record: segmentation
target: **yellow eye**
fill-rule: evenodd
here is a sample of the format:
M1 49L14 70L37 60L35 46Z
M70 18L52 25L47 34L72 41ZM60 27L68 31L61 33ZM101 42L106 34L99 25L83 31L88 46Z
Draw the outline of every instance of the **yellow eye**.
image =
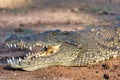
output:
M57 33L56 32L52 32L52 35L57 35Z

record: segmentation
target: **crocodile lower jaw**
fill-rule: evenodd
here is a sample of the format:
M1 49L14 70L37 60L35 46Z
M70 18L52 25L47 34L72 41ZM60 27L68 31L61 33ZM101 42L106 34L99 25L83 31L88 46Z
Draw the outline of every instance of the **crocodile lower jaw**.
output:
M51 55L57 52L57 50L58 52L61 45L56 45L58 46L49 46L45 47L47 46L42 46L42 50L40 52L34 53L30 53L26 54L23 58L20 57L17 59L13 57L9 59L7 59L7 62L10 67L17 68L21 68L21 64L19 63L23 62L28 65L29 65L29 62L33 61L40 57L43 57ZM28 69L29 67L30 66L25 67L27 66L24 67L23 65L22 68L26 69L30 70ZM35 68L36 70L37 65Z

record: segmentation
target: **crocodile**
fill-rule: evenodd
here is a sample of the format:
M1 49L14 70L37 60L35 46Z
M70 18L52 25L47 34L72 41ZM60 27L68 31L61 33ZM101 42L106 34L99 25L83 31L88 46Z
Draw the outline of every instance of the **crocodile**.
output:
M18 49L18 48L23 49L27 49L31 52L26 53L24 57L19 57L17 58L13 57L9 59L7 59L7 64L12 68L18 68L22 69L26 71L32 71L37 70L42 68L46 68L52 66L60 66L58 65L65 66L83 66L94 65L100 62L113 58L119 57L120 55L120 24L118 24L113 26L107 27L100 27L83 30L77 31L67 31L55 30L51 30L40 33L38 33L30 35L20 36L13 34L6 38L4 42L9 48L13 48ZM34 50L38 47L38 51Z

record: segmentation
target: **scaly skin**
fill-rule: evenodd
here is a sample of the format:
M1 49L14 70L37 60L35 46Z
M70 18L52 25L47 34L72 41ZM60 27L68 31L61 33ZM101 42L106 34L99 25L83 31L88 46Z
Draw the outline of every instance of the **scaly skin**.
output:
M11 48L11 47L25 49L23 48L30 49L32 52L36 46L40 48L40 51L39 51L35 53L26 54L26 55L22 60L21 58L17 59L13 57L13 58L7 60L9 66L13 68L20 68L27 71L33 71L42 68L59 65L68 66L83 66L92 65L97 63L101 61L104 61L108 59L115 58L119 56L120 56L120 24L119 24L112 27L102 27L89 29L81 31L72 32L66 32L68 31L63 32L59 30L48 31L41 33L36 34L28 36L23 36L19 37L15 35L11 35L10 37L5 40L6 45Z

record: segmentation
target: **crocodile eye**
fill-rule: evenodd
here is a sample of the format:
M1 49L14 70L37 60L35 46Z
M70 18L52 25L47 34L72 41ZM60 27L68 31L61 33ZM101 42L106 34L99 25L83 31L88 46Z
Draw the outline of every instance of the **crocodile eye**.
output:
M52 35L57 35L57 33L56 32L52 32Z

